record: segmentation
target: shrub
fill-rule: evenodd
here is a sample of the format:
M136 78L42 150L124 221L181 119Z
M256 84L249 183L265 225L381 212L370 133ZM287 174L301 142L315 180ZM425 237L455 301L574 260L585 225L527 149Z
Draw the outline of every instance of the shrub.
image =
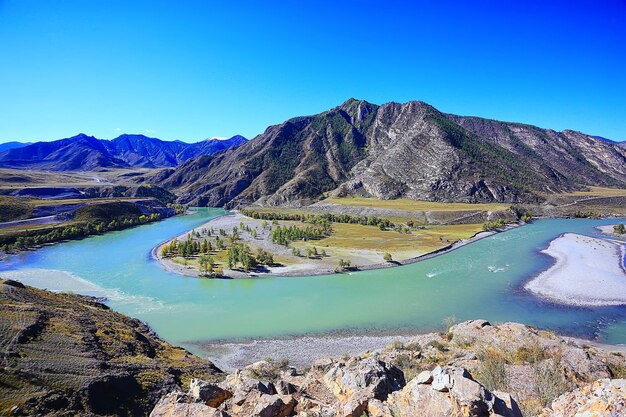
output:
M498 219L494 221L488 221L483 224L483 230L486 231L491 231L499 229L505 226L506 222L502 219Z
M505 390L507 389L506 360L505 355L500 351L493 348L485 348L476 353L480 363L477 373L477 377L484 386L490 391L497 390Z

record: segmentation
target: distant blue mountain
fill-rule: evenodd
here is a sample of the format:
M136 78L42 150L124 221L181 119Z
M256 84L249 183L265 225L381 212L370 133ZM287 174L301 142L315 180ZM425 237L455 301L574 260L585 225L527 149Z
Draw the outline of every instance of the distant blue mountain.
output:
M600 136L593 136L594 138L599 139L606 142L615 144L618 146L626 148L626 141L616 141Z
M30 142L26 143L19 142L15 141L10 141L12 142L0 143L0 153L11 149L15 149L27 146L31 144Z
M136 167L147 168L174 167L187 160L203 155L210 155L225 149L242 144L248 140L242 136L238 135L228 139L209 139L194 143L187 143L180 141L166 141L141 135L129 134L124 134L112 140L102 140L82 133L69 138L48 142L40 142L3 149L0 153L0 167L23 169L36 169L60 171L77 170L92 170L100 168L125 168Z

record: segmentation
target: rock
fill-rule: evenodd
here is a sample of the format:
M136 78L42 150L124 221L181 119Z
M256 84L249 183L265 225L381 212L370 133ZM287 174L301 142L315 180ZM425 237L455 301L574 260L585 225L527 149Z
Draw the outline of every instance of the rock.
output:
M422 371L417 375L415 379L418 384L429 384L433 381L433 377L430 371Z
M376 399L372 399L368 401L367 413L368 417L391 417L392 413L388 406L379 400Z
M592 383L562 395L553 402L550 408L543 411L541 417L611 417L626 416L626 379L601 379Z
M510 409L514 414L512 415L522 415L521 411L517 403L513 398L510 393L508 393L497 391L493 391L495 398L494 405L493 409L498 415L507 416Z
M20 407L16 405L16 406L11 407L10 412L11 415L20 416L18 415L23 415L23 412Z
M232 392L226 390L215 384L212 384L192 377L190 384L189 394L194 400L203 402L211 407L216 408L220 406L225 401L233 396Z
M390 393L400 389L404 386L405 382L403 372L392 364L370 357L365 359L357 358L352 361L336 363L324 376L323 379L324 383L340 402L345 402L354 394L360 391L365 390L369 391L372 397L384 401Z
M274 394L276 395L261 395L254 408L253 415L260 417L283 417L291 415L297 403L293 397Z
M236 373L228 376L227 377L222 385L229 391L233 393L233 403L241 406L250 393L254 391L264 394L272 395L277 393L274 384L267 381L263 381L245 376L243 371L237 371Z
M284 395L288 395L293 394L297 392L297 387L292 384L288 382L283 380L279 380L275 385L276 392L279 394Z
M512 409L507 406L505 401L498 398L473 379L465 369L446 366L435 368L432 372L433 381L432 385L422 384L415 378L408 383L403 389L389 395L386 405L389 409L394 411L393 415L411 417L417 415L424 417L435 417L452 415L467 416L493 416L522 417L518 409ZM512 402L512 398L507 401Z
M340 411L338 416L343 417L362 417L369 406L369 402L372 398L370 393L364 390L365 391L360 391L350 396L344 403L340 405Z
M218 410L203 403L193 402L188 402L188 398L185 394L178 392L173 392L161 398L150 414L150 417L231 417L225 411Z
M18 281L10 279L6 279L8 280L4 280L3 284L6 285L18 288L25 288L24 284Z

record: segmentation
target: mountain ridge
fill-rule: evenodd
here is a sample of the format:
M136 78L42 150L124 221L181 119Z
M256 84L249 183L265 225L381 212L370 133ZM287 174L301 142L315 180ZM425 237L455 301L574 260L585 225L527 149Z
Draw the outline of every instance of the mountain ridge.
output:
M210 139L192 143L188 143L180 141L167 141L138 134L123 134L111 140L98 139L80 132L79 134L68 138L47 142L38 142L24 146L8 149L0 153L0 167L23 169L38 169L58 171L79 170L95 170L101 168L127 168L131 167L150 168L173 167L187 160L202 155L211 154L243 143L248 140L239 134L227 139Z
M185 162L175 169L166 170L146 179L176 191L184 202L229 208L252 204L297 206L311 203L327 195L363 195L383 199L406 198L437 201L490 202L538 201L540 194L579 190L588 185L626 187L626 150L620 146L571 130L559 132L530 125L442 113L431 105L420 101L376 105L363 100L350 99L340 105L319 114L292 118L281 124L269 126L264 132L243 145L212 156L205 156Z

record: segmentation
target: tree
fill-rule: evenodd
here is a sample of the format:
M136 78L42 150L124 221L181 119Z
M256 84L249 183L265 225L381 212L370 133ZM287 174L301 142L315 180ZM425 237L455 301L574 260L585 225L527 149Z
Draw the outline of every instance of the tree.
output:
M383 257L383 259L387 262L392 262L392 255L389 253L385 253Z
M210 257L206 255L201 255L199 259L199 263L202 271L203 271L205 275L208 275L209 269L210 266L212 270L212 263Z
M236 243L231 246L228 250L228 264L230 269L237 266L239 264L241 264L242 268L247 272L251 269L256 266L257 262L256 258L251 255L249 246L241 243Z
M614 233L617 234L626 234L626 226L623 224L618 224L614 226Z
M348 260L340 259L338 265L339 265L338 268L339 271L343 271L351 267L351 262Z

